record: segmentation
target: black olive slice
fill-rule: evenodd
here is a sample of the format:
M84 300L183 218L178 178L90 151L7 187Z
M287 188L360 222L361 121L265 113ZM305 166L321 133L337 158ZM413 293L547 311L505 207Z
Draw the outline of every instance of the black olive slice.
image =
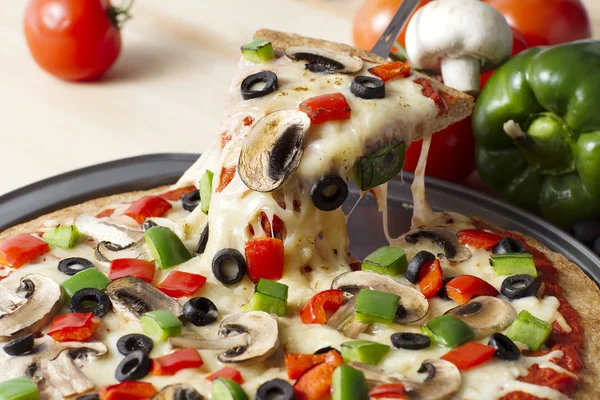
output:
M71 310L74 312L78 312L87 313L91 312L98 317L102 317L110 311L111 307L111 303L109 297L103 292L94 288L85 288L76 292L71 299Z
M204 253L209 237L209 224L207 223L204 228L200 236L199 241L195 250L195 253L200 255Z
M249 76L244 79L241 84L241 93L244 100L259 98L274 92L278 87L278 79L276 74L271 71L262 71L257 73L256 73ZM259 90L252 89L253 86L259 83L264 83L264 87Z
M194 211L195 209L199 204L201 199L200 198L200 192L197 188L196 190L182 196L181 200L183 209L190 212Z
M135 351L141 351L148 354L152 351L153 347L153 340L149 337L145 335L141 334L133 333L135 334L128 334L121 337L117 342L117 349L121 354L126 356Z
M174 400L202 400L206 399L195 390L196 389L190 388L186 388L182 389L178 389L175 393L173 399Z
M76 398L76 400L99 400L100 398L98 393L94 393L90 394L86 394L82 396Z
M144 232L153 227L158 226L155 222L149 219L147 219L143 222L142 227Z
M116 380L120 382L127 381L136 381L145 377L150 371L151 365L151 361L149 357L145 352L139 350L130 353L123 359L117 367L115 374Z
M356 96L360 98L367 99L380 99L385 97L385 83L380 79L374 77L366 76L357 76L353 81L351 85L351 92Z
M493 333L488 341L488 345L496 349L495 356L503 360L507 360L514 361L519 359L521 354L520 350L512 340L506 336L500 333Z
M247 269L246 261L241 253L235 249L230 248L226 248L218 251L215 255L212 261L212 270L215 277L217 279L222 283L226 285L230 285L235 284L241 281L246 273Z
M336 175L329 176L326 176L320 179L313 187L311 191L311 197L314 204L317 208L323 211L332 211L340 207L346 199L348 195L348 187L344 179Z
M509 237L505 237L498 242L494 247L492 252L495 254L518 253L525 253L526 249L522 242L518 240Z
M447 283L454 279L456 277L447 277L443 279L443 284L439 291L438 291L436 295L441 298L445 300L452 300L448 295L446 288Z
M421 334L408 332L399 332L391 335L391 342L395 349L419 350L429 347L431 343L431 339L427 336Z
M507 298L512 300L536 295L539 287L537 280L532 276L525 274L520 274L507 277L502 283L501 288L501 293Z
M266 382L259 387L256 394L256 400L268 400L272 399L285 400L294 400L295 398L294 390L290 383L284 380L280 379L273 379L273 380Z
M11 356L17 356L25 354L29 352L33 349L34 345L34 334L29 334L24 336L18 337L12 340L3 346L3 349L5 353Z
M408 281L415 284L419 281L419 277L420 271L425 263L432 261L436 259L435 255L427 251L420 251L414 256L408 264L405 276Z
M84 258L78 257L72 257L66 258L61 260L58 265L58 270L63 273L72 276L86 269L94 268L94 264L90 261Z
M218 318L218 310L215 304L209 299L202 297L196 297L187 301L183 307L183 313L186 319L192 324L196 326L205 326L215 322Z
M335 351L340 354L341 354L340 351L333 347L329 346L318 349L313 353L316 355L323 354L327 353L331 351Z

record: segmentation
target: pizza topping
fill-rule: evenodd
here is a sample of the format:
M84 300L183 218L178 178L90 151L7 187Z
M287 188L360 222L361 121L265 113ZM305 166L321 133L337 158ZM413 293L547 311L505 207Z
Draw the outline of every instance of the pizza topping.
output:
M389 246L385 246L378 249L366 257L361 265L362 270L372 271L384 275L396 276L405 272L407 267L407 260L406 255L402 249Z
M457 366L461 370L467 370L484 363L492 358L496 350L494 347L474 342L469 342L452 350L440 358L450 362Z
M70 258L65 258L59 261L57 269L61 272L67 275L71 276L75 275L85 269L94 268L94 264L90 261L84 258L78 257L68 257Z
M18 337L12 340L6 344L2 347L5 353L12 356L17 356L22 355L28 353L33 349L34 345L34 334L26 334L28 335Z
M57 317L51 324L47 334L55 340L59 342L72 341L83 341L91 337L100 324L101 320L92 313L69 313Z
M234 380L236 382L241 385L245 382L239 370L231 367L225 367L221 369L212 373L206 377L206 380L213 382L216 378L223 377Z
M518 360L520 358L521 354L520 350L513 341L506 336L501 333L497 332L492 334L488 342L488 346L491 346L495 348L495 356L503 360L514 361Z
M519 274L517 275L509 276L502 282L501 293L506 297L511 300L532 296L536 296L539 289L539 283L533 276L526 274Z
M342 364L334 371L331 392L333 400L361 400L369 397L369 388L363 372L353 368L348 365Z
M410 231L403 236L403 241L416 246L422 250L426 250L451 263L458 263L468 259L473 255L467 247L460 243L455 232L447 228L439 226L433 227L426 227L424 226Z
M535 278L538 276L533 256L528 253L506 253L504 254L492 254L490 260L490 264L494 270L496 276L501 276L523 274L529 275Z
M507 332L507 337L514 341L517 341L526 345L530 350L537 351L547 340L552 330L552 325L549 323L537 318L525 309L518 314L516 319Z
M236 400L249 400L247 395L239 384L232 380L227 378L218 378L213 382L212 389L211 399Z
M190 212L194 211L196 207L200 204L201 200L200 195L200 190L196 189L184 195L183 195L181 199L182 207L185 210Z
M302 309L300 314L301 320L304 324L325 324L328 319L328 312L333 314L342 306L344 299L344 292L341 290L336 290L332 289L323 291L314 295Z
M122 336L117 342L116 346L119 353L125 356L135 351L141 351L148 354L153 350L154 344L151 338L145 335L141 334L134 333Z
M247 264L247 270L249 278L254 282L258 282L263 279L277 280L282 278L284 267L284 244L281 239L268 237L259 237L248 241L245 246L245 252Z
M199 240L195 250L195 253L199 255L203 254L206 248L207 242L208 244L209 234L209 224L207 223L201 232Z
M191 259L191 255L179 237L169 228L160 226L156 226L151 228L145 232L146 243L154 259L157 263L160 269L166 269L183 263Z
M147 376L150 371L151 365L151 361L148 355L145 352L137 350L130 353L119 363L115 372L115 379L120 382L127 381L136 381L142 379Z
M134 230L124 226L115 224L104 219L100 219L84 214L77 217L74 223L82 233L92 238L98 242L106 241L122 247L127 247L142 239L144 233L138 230Z
M371 74L378 76L384 82L391 80L398 77L406 77L410 76L411 72L411 67L408 65L400 61L395 61L386 64L378 65L373 67L368 70Z
M28 378L24 377L19 378L11 379L0 383L0 398L8 400L38 400L40 396L38 385Z
M419 289L424 296L429 299L435 296L443 286L443 271L441 267L439 259L434 259L436 260L426 262L422 267L419 274L419 284L418 282Z
M256 393L256 400L269 400L273 399L284 400L296 400L293 387L286 381L281 379L273 379L262 384L258 389Z
M363 323L359 321L355 318L355 310L356 296L352 296L328 318L326 325L341 332L345 336L349 338L355 338L360 334L365 332L369 328L369 324Z
M106 241L100 241L96 247L94 253L96 260L104 264L108 264L117 259L128 259L147 258L148 256L146 251L142 248L143 244L143 241L133 242L126 246L122 246L117 244ZM150 220L144 221L144 231L148 230L147 224ZM154 222L152 226L157 226Z
M153 281L156 269L155 265L151 262L134 258L122 258L114 260L111 264L108 276L109 279L113 281L128 276L136 277L150 283Z
M406 150L406 146L404 142L390 144L371 154L360 157L356 164L356 169L355 182L362 191L366 191L376 187L387 182L399 174L404 164Z
M384 324L389 325L393 322L396 315L398 304L400 299L398 295L367 289L363 289L356 295L355 310L355 317L357 321L367 324L381 323Z
M178 384L169 385L164 387L161 391L153 396L151 400L204 400L204 397L197 392L193 387L187 384L178 383Z
M276 74L271 71L260 71L245 78L241 84L241 95L244 100L256 99L268 95L278 89L278 79Z
M311 190L311 198L315 207L323 211L332 211L338 209L345 201L349 193L347 184L342 177L336 175L324 176L317 182L314 185Z
M80 239L82 235L75 225L61 225L57 227L52 229L45 232L42 237L50 246L54 247L58 247L68 249L73 248L77 243Z
M333 377L333 373L338 366L343 364L343 359L337 352L330 352L325 361L307 370L297 381L294 385L294 391L298 400L318 400L326 398L331 395L331 388Z
M187 321L196 326L206 326L211 324L217 320L219 315L216 305L209 299L202 297L196 297L187 301L184 305L183 310L183 314Z
M392 384L383 384L376 386L370 390L369 395L371 398L380 399L378 398L389 399L406 399L407 397L406 388L400 383L394 383Z
M428 336L416 333L408 332L398 332L391 335L390 339L392 344L394 348L399 349L418 350L426 348L430 346L431 340Z
M357 340L354 341L342 343L341 348L342 356L345 362L353 362L351 361L360 362L366 364L377 365L390 350L390 347L381 343L364 340Z
M452 348L456 347L461 344L471 340L474 336L474 333L468 325L460 319L452 315L446 314L433 319L426 325L421 327L422 333L428 336L435 342L447 347Z
M100 290L104 290L111 281L101 272L94 268L89 268L82 271L73 276L62 283L61 286L68 300L79 290L87 288L94 288Z
M207 169L204 173L199 182L199 187L201 202L201 209L204 214L208 214L210 206L210 202L212 197L212 184L214 173Z
M37 237L27 234L18 234L0 242L0 265L7 266L13 268L18 268L26 264L50 251L50 246L45 242Z
M526 253L527 251L525 245L521 241L514 238L509 237L505 237L500 240L494 247L492 252L495 254L520 253Z
M110 299L108 297L104 292L94 288L85 288L76 292L71 299L71 310L75 313L92 313L98 317L102 317L110 311L111 307Z
M125 399L130 400L144 400L150 398L155 395L157 391L155 387L150 383L144 382L126 381L119 384L106 387L100 390L100 400L121 400Z
M207 278L201 275L189 273L181 271L172 271L161 283L156 286L162 292L174 298L187 297L193 296L197 291L203 287L207 279Z
M250 300L249 307L250 310L258 311L262 311L280 316L285 316L288 296L288 286L277 282L264 279L261 278L256 285L254 293Z
M516 311L511 305L504 301L495 297L486 296L482 296L474 299L465 304L461 305L446 312L446 314L451 315L463 321L470 327L474 334L474 339L480 339L488 336L496 332L502 331L511 325L515 319L516 315Z
M307 61L305 68L313 72L322 73L330 73L353 74L362 70L363 66L363 62L361 59L339 51L334 51L324 48L304 46L290 46L285 51L285 55L293 61Z
M178 350L172 353L152 360L152 367L151 371L154 376L170 376L175 374L179 371L185 369L192 369L199 368L203 365L203 361L196 349L190 348L185 348L187 349Z
M458 231L458 239L460 243L480 249L488 251L498 244L503 238L499 235L481 230L469 229Z
M241 47L242 56L247 60L253 63L263 63L269 61L275 57L273 47L270 41L258 38L251 42L246 44Z
M445 300L452 300L448 295L446 288L447 284L455 278L453 277L445 277L442 282L442 286L436 295L441 298Z
M385 83L380 79L368 76L356 76L352 82L351 87L351 92L356 96L360 98L367 99L380 99L385 97Z
M405 275L406 279L413 284L417 284L420 278L420 272L424 265L434 261L437 258L433 254L427 251L419 251L411 260L408 264Z
M158 196L145 196L131 204L122 214L125 215L135 220L140 224L142 224L146 218L153 217L161 217L172 208L172 205L166 200Z
M224 248L215 253L212 262L212 271L216 279L225 285L232 285L240 282L246 274L247 270L247 265L245 260L241 253L235 249L229 248Z
M449 298L461 305L465 304L474 297L481 296L497 296L499 293L494 287L479 277L465 274L454 278L445 285L446 291Z
M322 124L331 121L351 119L351 109L344 95L338 92L338 93L325 94L306 100L299 105L299 110L307 114L313 124Z

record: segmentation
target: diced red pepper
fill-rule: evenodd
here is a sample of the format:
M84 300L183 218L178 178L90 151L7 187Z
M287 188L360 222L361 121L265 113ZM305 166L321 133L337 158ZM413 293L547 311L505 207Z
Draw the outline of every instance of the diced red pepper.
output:
M103 388L100 390L99 394L100 400L144 400L149 399L157 393L157 389L151 383L131 381L126 381L121 383Z
M394 61L386 64L378 65L367 70L372 74L375 75L385 82L398 77L408 77L411 73L411 67L403 62L398 61Z
M439 259L435 259L424 264L420 271L419 288L422 294L428 299L434 297L437 293L443 286L443 271L441 267Z
M220 192L224 190L235 176L236 172L236 166L232 166L234 167L223 167L221 171L220 177L220 181L219 185L215 191Z
M28 234L18 234L0 242L0 264L14 268L18 268L40 256L50 251L50 247L46 242L39 238Z
M223 149L232 138L232 136L229 132L225 131L224 130L221 134L221 149Z
M248 275L252 281L256 283L261 278L271 280L280 280L283 274L284 260L284 248L283 241L277 238L259 237L246 242L245 251Z
M145 260L130 258L125 258L121 259L117 259L112 261L108 276L112 281L127 276L131 276L139 278L149 283L152 283L156 268L154 263Z
M111 208L109 208L102 211L96 215L96 218L100 218L109 217L114 213L115 209Z
M442 359L451 362L457 367L462 370L467 370L483 363L492 358L496 350L494 347L474 342L469 342L452 350L440 358Z
M212 382L217 378L221 377L230 379L236 382L241 385L245 382L241 374L236 368L226 367L221 369L210 374L206 379Z
M305 101L300 104L299 109L307 114L314 124L320 124L334 120L345 120L351 118L351 109L345 97L342 93L332 93L314 97Z
M175 270L170 273L157 287L159 290L168 295L175 298L186 297L191 297L206 283L207 278L201 275L184 272Z
M187 186L185 187L168 191L158 195L160 197L166 200L173 201L178 201L182 196L191 192L195 190L197 188L194 186Z
M470 275L462 275L453 279L446 284L446 290L449 298L461 305L466 303L476 296L497 296L499 293L497 289L487 282L478 277Z
M158 196L148 195L150 196L145 196L131 204L127 210L123 214L133 219L139 223L142 224L146 218L153 217L161 217L172 208L171 204L166 200Z
M438 108L440 113L442 114L446 112L446 105L444 101L440 95L436 92L431 84L427 79L423 78L419 78L414 80L414 82L422 87L422 94L427 97L434 101Z
M397 383L392 384L382 384L374 387L369 393L370 398L373 398L377 399L381 398L388 399L407 399L407 394L406 389L403 384Z
M330 352L326 353L320 354L306 354L290 353L285 355L285 363L289 379L297 379L308 370L316 365L326 362L328 359L328 355Z
M83 341L91 337L101 322L101 319L97 317L92 313L70 313L56 317L52 323L48 332L48 335L58 342L75 341Z
M249 126L253 124L255 120L254 118L250 116L246 116L243 120L243 125L245 126Z
M341 307L343 303L343 296L344 292L341 290L331 289L320 292L313 296L305 306L301 309L301 321L305 324L323 324L327 322L328 318L328 312L333 313Z
M199 368L203 365L203 361L197 350L193 348L184 348L186 349L179 350L175 352L152 360L152 366L151 373L156 376L170 376L175 374L179 371L185 369L192 369Z
M294 390L297 400L319 400L329 398L330 394L333 375L334 370L343 363L342 357L336 351L330 351L327 355L326 361L313 367L305 372L297 381L294 386Z
M458 239L460 243L480 249L485 250L491 250L502 238L502 237L493 233L488 232L480 230L470 229L458 231Z

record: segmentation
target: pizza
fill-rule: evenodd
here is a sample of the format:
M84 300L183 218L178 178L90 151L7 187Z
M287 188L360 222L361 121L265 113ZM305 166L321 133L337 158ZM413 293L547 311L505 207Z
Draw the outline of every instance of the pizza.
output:
M435 213L427 205L423 180L429 138L435 132L471 114L473 99L399 63L342 44L260 29L252 42L242 46L242 57L227 100L223 128L215 142L174 186L106 197L61 210L0 233L0 341L0 399L201 399L226 400L261 399L335 400L386 399L492 399L515 400L599 398L598 288L578 267L529 236L497 228L480 219L449 212ZM412 228L402 236L389 239L361 261L350 255L346 219L341 209L352 183L366 196L374 196L386 216L386 183L401 171L407 144L424 138L424 149L413 185L414 213Z

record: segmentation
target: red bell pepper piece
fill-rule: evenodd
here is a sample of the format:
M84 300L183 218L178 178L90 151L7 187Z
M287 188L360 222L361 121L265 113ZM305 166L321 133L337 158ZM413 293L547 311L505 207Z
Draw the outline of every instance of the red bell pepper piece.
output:
M228 168L223 167L221 171L219 185L215 191L220 192L224 190L235 176L237 170L236 166L232 166L234 167L226 167Z
M330 289L318 293L311 298L301 311L301 321L305 324L324 324L328 319L327 312L333 313L339 309L343 303L343 290Z
M314 124L320 124L334 120L345 120L351 118L351 109L346 100L345 96L341 93L332 93L314 97L303 102L299 106L300 111L302 111L306 113Z
M28 234L18 234L0 242L0 264L3 265L14 268L18 268L40 256L50 251L50 247L46 242L39 238Z
M297 400L319 400L329 398L330 394L333 375L334 370L343 363L342 356L334 351L330 351L327 355L326 361L311 368L304 373L297 381L294 386L294 390Z
M469 275L462 275L453 279L446 284L446 290L449 298L461 305L466 303L473 298L479 296L496 296L499 294L498 290L487 282L475 276Z
M165 200L174 201L178 201L182 196L191 192L195 190L197 188L194 186L187 186L185 187L168 191L158 195L160 197Z
M124 258L122 259L117 259L112 261L108 275L109 279L114 280L127 276L131 276L139 278L149 283L152 283L156 268L153 262L131 258Z
M142 224L146 218L153 217L161 217L172 208L171 204L166 200L161 197L149 195L151 196L145 196L131 204L127 210L123 214L133 219L139 223Z
M168 295L175 298L186 297L191 297L206 283L207 278L198 274L194 274L176 270L171 272L160 284L156 286L159 290Z
M96 215L95 217L98 218L111 217L115 210L114 208L107 208L109 209L105 209Z
M149 399L157 393L157 389L151 383L131 381L126 381L121 383L103 388L100 390L99 394L100 400L144 400Z
M156 376L170 376L175 374L179 371L185 369L190 369L199 368L203 365L203 361L197 350L193 348L184 348L186 349L179 350L175 352L152 360L152 366L151 373Z
M467 370L483 363L492 358L496 350L494 347L488 346L474 342L469 342L452 350L440 358L450 362L457 366L460 370Z
M438 108L440 113L442 114L446 112L446 105L444 101L440 95L436 92L431 84L427 79L423 78L419 78L414 80L414 82L422 87L422 94L427 97L434 101Z
M285 363L289 379L297 379L308 370L316 365L326 362L326 361L332 357L328 355L332 351L321 354L306 354L290 353L285 355Z
M241 385L245 382L241 374L236 368L226 367L221 369L210 374L206 379L212 382L217 378L221 377L230 379L236 382Z
M278 216L274 214L272 218L272 224L268 216L264 211L261 211L261 226L266 236L270 238L271 237L277 238L283 240L283 238L285 227L284 223Z
M443 271L440 264L439 259L433 260L424 264L420 271L419 288L422 294L428 299L434 297L438 291L442 288L443 284Z
M53 321L48 332L48 335L58 342L75 341L83 341L91 337L101 322L101 319L97 317L92 313L69 313L57 317Z
M397 383L392 384L382 384L374 387L369 393L370 398L373 398L377 399L381 398L388 399L407 399L407 393L405 388L403 384Z
M255 120L254 118L250 116L246 116L243 120L243 126L249 126L253 124Z
M469 229L459 231L458 235L458 239L460 243L484 250L491 250L502 238L502 237L493 233L488 232L480 230Z
M385 64L379 65L368 69L371 74L375 75L385 82L398 77L402 77L404 78L410 76L411 72L411 67L408 65L400 61L396 61Z
M245 251L248 275L252 281L256 283L261 278L271 280L280 280L283 274L284 262L284 245L281 239L266 237L259 237L246 242Z

